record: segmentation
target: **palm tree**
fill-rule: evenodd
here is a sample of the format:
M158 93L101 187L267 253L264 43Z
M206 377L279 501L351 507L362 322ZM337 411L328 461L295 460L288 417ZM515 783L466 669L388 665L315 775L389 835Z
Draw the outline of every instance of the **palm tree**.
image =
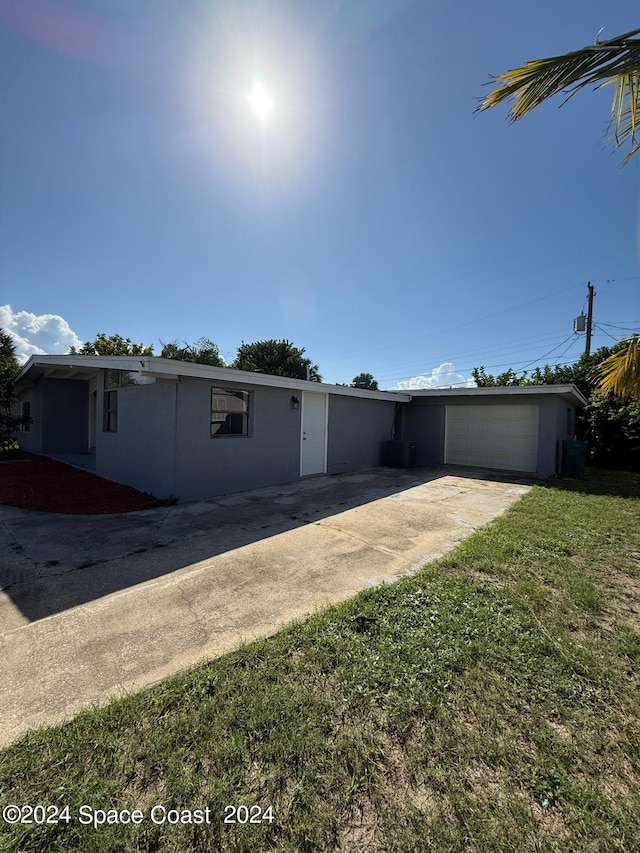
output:
M561 55L527 62L522 66L492 78L499 85L486 95L477 111L484 111L512 98L509 114L512 122L522 118L547 99L561 92L566 94L565 102L587 86L594 85L596 89L606 85L614 85L614 91L611 115L611 126L616 147L631 143L625 162L640 150L640 141L636 140L636 130L640 117L640 39L634 37L640 35L640 28L607 41L596 40L595 44Z
M605 393L610 391L620 398L640 398L640 335L633 335L630 340L626 342L625 346L605 359L600 366L600 378L599 389Z
M630 148L625 158L625 163L640 150L640 141L636 137L636 131L640 123L640 37L640 28L606 41L595 40L595 44L561 55L527 62L522 66L492 78L498 85L486 95L476 111L484 111L511 99L509 115L512 122L519 120L549 98L561 92L566 94L565 102L587 86L598 88L608 85L614 86L610 125L611 136L616 148L629 144ZM600 368L600 390L612 390L620 396L640 396L640 338L635 334L624 347L603 362Z

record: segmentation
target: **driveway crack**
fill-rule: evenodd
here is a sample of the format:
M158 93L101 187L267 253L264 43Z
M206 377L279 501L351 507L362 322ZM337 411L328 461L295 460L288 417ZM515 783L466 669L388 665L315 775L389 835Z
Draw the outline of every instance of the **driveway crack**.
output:
M179 593L187 609L193 617L196 626L200 633L201 637L205 640L209 639L209 633L203 625L201 616L195 608L193 603L187 594L182 583L178 582L176 585Z
M324 520L315 522L319 526L333 530L364 544L373 549L401 560L406 563L410 563L403 554L381 545L373 543L364 537L358 535L335 524L331 524Z

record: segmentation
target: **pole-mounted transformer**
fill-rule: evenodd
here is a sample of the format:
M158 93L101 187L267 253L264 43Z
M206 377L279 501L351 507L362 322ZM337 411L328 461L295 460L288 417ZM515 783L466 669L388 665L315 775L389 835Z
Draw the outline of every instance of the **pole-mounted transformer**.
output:
M586 356L590 354L593 325L593 301L595 293L593 285L589 282L587 286L588 313L586 317L583 310L579 316L574 319L574 333L581 333L586 332L585 352Z

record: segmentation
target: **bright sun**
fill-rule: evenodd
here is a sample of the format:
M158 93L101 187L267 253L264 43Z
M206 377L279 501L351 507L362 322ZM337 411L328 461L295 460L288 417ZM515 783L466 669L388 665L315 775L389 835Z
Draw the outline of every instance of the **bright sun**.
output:
M272 93L264 83L260 80L253 81L248 97L249 105L252 111L257 118L262 121L266 120L272 112L274 107L274 103Z

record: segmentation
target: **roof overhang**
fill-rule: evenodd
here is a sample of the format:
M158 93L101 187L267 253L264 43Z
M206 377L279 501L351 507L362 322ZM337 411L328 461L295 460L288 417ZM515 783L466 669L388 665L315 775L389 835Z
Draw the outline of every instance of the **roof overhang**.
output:
M441 401L453 398L471 398L478 399L496 397L509 398L548 395L559 396L568 403L581 407L587 405L587 400L574 384L454 388L448 389L419 389L408 391L377 391L289 378L265 374L149 356L37 355L33 355L24 365L17 377L17 387L25 387L42 377L58 379L91 379L102 369L122 370L156 378L173 378L186 377L239 384L282 388L294 391L324 392L343 396L399 402L409 402L414 398L426 398Z
M410 391L412 398L429 398L446 399L456 397L488 398L497 397L530 397L548 395L560 396L566 402L581 407L586 406L588 401L576 386L571 384L563 385L541 385L455 388L447 389L423 389Z
M89 380L97 375L98 369L96 365L82 365L73 363L67 360L57 361L53 363L47 360L53 357L47 356L32 356L24 365L17 376L16 383L18 388L26 387L42 377L61 379L76 379Z
M18 375L17 384L24 387L41 377L73 379L89 379L101 369L112 369L137 373L143 376L166 378L190 377L213 381L289 389L295 391L323 392L344 396L400 402L410 402L410 393L399 391L374 391L338 385L302 380L181 361L147 356L105 356L67 355L63 356L35 355L30 357Z

